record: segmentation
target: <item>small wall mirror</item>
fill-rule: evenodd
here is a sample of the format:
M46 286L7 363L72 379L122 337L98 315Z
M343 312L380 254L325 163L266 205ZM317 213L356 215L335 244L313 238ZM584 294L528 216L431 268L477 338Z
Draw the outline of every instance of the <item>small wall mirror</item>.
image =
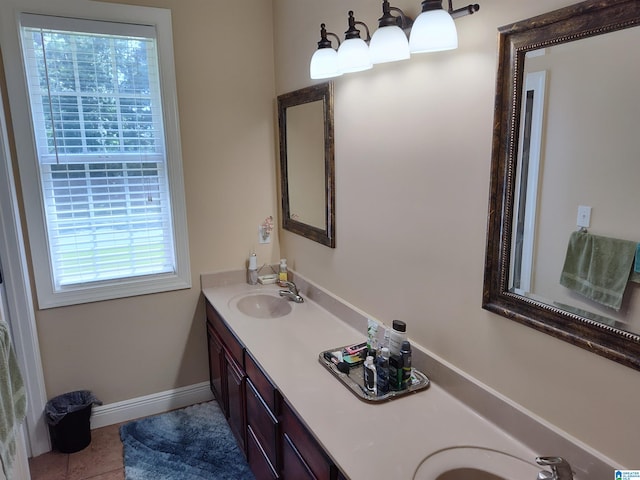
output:
M333 102L333 83L329 82L286 93L278 97L279 140L283 228L332 248L335 248L335 204Z
M633 60L640 50L640 5L637 0L590 0L499 28L499 60L496 93L487 248L483 308L527 325L633 368L640 369L640 285L634 281L633 265L626 273L621 306L612 308L594 300L595 295L579 294L561 283L561 276L567 275L568 243L579 235L594 235L630 242L633 249L640 240L637 206L640 199L636 182L640 177L640 137L637 130L640 107L637 86L640 82L640 62ZM606 253L619 258L616 247ZM578 231L586 219L587 232Z

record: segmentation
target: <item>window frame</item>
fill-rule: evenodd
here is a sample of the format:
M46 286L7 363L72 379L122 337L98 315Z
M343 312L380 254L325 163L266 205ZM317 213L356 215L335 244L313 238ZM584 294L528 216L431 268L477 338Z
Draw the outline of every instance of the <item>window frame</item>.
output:
M38 306L42 309L191 288L191 281L185 196L179 126L171 18L171 10L159 8L74 0L0 0L0 37L16 143L16 147ZM146 25L155 28L158 55L165 149L175 256L175 272L84 283L55 288L50 257L44 209L44 193L41 187L35 135L21 45L20 18L21 13L57 16L118 23Z

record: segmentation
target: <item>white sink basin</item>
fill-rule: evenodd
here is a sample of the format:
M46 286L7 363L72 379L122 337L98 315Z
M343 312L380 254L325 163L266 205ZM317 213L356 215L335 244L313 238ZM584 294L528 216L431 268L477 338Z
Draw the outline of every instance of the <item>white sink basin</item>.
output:
M256 318L278 318L289 314L292 310L291 302L284 298L274 295L261 293L249 294L234 298L230 302L230 307L235 309L244 314Z
M414 480L535 480L542 468L535 463L535 459L526 460L507 453L487 448L470 446L460 446L441 450L430 455L423 460L414 474Z

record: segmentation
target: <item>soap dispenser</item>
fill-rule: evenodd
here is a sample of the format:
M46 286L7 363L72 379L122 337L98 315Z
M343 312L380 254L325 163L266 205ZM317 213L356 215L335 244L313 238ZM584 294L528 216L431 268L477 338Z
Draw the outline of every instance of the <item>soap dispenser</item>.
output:
M249 258L249 262L247 274L247 283L250 285L256 285L258 282L257 258L256 253L251 253Z
M278 280L281 286L284 286L284 283L288 281L287 262L287 260L283 258L284 259L280 259L280 264L279 269Z

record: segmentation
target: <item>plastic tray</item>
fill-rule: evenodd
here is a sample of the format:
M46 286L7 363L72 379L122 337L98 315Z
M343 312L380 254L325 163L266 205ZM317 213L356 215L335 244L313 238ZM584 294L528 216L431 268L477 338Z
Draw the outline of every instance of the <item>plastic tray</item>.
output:
M363 365L358 365L351 368L348 375L339 371L334 363L324 358L324 354L343 350L346 346L342 346L323 351L319 354L318 361L336 378L355 395L362 400L367 402L376 403L385 402L406 396L428 388L431 382L426 375L414 368L412 368L411 384L407 389L399 391L391 391L382 395L376 395L372 392L367 391L364 386L364 378Z

